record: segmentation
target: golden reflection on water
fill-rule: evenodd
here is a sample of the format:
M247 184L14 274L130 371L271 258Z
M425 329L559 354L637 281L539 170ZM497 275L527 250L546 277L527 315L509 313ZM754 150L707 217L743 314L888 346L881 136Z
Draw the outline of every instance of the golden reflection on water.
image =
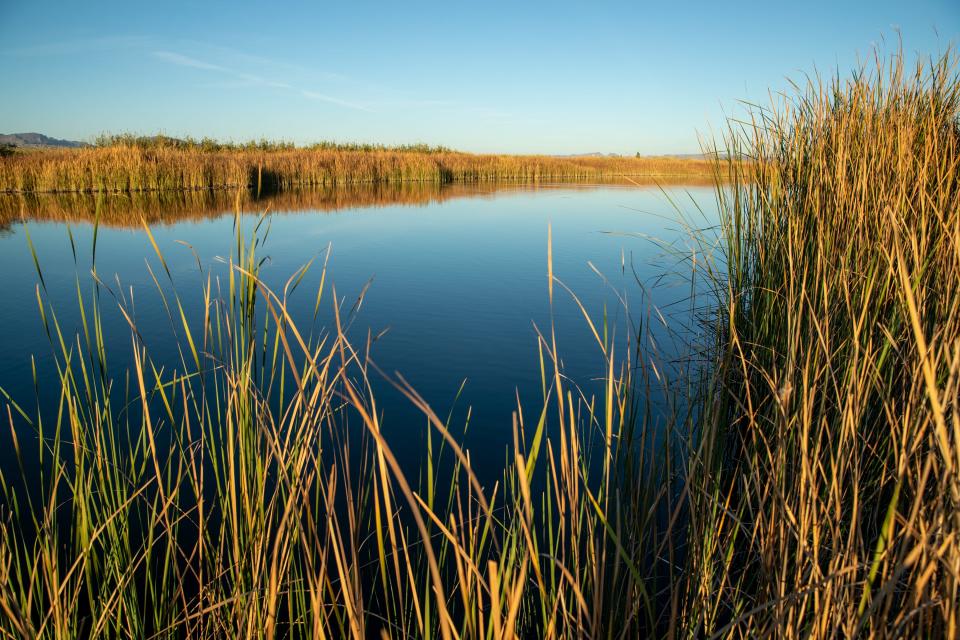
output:
M139 227L144 220L149 224L173 224L184 221L199 221L232 214L237 211L245 213L314 211L332 212L344 209L395 206L422 206L459 198L492 196L499 193L607 187L710 186L714 182L709 178L684 177L675 179L665 178L632 179L598 183L567 182L559 183L514 183L442 184L434 182L412 182L346 185L319 189L296 189L257 197L253 191L192 191L128 194L0 194L0 229L22 221L90 223L99 218L100 224L118 227Z

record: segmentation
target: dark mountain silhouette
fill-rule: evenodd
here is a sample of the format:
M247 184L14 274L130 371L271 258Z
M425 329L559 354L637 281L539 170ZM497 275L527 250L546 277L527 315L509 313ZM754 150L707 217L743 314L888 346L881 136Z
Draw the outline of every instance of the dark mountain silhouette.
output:
M10 145L20 147L82 147L87 146L85 143L74 141L53 138L39 133L32 132L29 133L0 134L0 145Z

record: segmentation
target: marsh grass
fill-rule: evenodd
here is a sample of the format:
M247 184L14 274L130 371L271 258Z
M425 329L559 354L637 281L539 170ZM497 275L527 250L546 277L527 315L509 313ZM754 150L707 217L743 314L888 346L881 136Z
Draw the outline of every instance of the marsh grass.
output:
M270 219L263 217L245 234L237 214L235 254L223 272L208 273L202 293L204 318L188 318L162 253L145 223L155 254L150 273L179 342L179 363L165 366L151 358L152 337L139 334L131 293L102 282L94 270L89 289L77 278L80 330L70 334L59 324L38 263L39 313L52 346L60 403L33 413L8 401L9 440L19 473L4 473L0 597L5 634L30 637L512 637L529 633L558 636L601 635L615 623L625 629L652 628L660 622L652 585L655 494L638 490L644 479L663 475L630 444L638 410L630 393L635 368L604 325L583 314L608 371L599 394L589 395L565 379L552 326L538 336L543 397L519 404L504 429L513 436L500 482L483 487L454 434L462 428L442 420L401 376L385 377L422 413L423 421L403 427L425 437L426 451L422 469L403 469L384 436L373 381L385 379L371 358L369 337L356 345L349 339L350 307L329 283L325 264L310 278L310 264L275 291L264 284L259 269ZM102 318L105 304L116 305L129 324L133 365L117 374L108 364ZM316 282L314 321L292 318L287 303L308 282ZM545 295L561 294L549 260ZM324 328L314 322L324 308L330 309L332 326ZM619 460L633 459L630 474Z
M960 144L960 86L953 54L907 68L900 53L863 65L850 80L814 78L732 130L727 145L731 157L750 157L749 168L732 162L717 168L733 176L726 189L717 190L724 218L721 260L727 276L718 280L719 311L714 387L705 402L702 440L689 468L691 589L684 617L690 627L726 635L956 637L960 596Z
M362 183L540 181L563 179L596 180L624 175L644 176L710 175L710 163L706 160L665 157L632 158L487 155L462 153L441 148L320 145L303 149L277 144L225 146L155 142L144 143L136 139L121 138L101 146L73 149L45 150L0 157L0 192L21 193L61 192L103 193L138 193L160 191L251 188L258 193L300 187L316 187Z
M337 151L357 151L366 152L381 151L419 153L427 154L451 152L449 148L441 146L433 146L421 143L390 146L381 144L322 141L300 146L288 141L263 139L240 142L226 142L207 137L196 139L191 137L177 138L162 134L146 136L128 133L124 134L102 134L94 140L93 147L111 147L121 145L146 149L173 148L203 152L246 151L270 152L277 151L290 151L298 149Z
M150 273L181 345L176 367L151 359L150 337L139 334L129 296L99 280L76 288L83 321L75 333L60 326L39 272L38 305L53 348L59 403L35 413L7 398L8 443L18 470L4 474L0 588L1 629L10 637L555 637L956 636L960 555L960 170L960 88L950 54L909 72L898 55L862 68L851 80L813 81L732 131L725 154L714 161L723 224L718 238L694 229L690 255L692 309L709 308L700 358L664 364L649 352L659 312L645 314L624 344L604 321L582 313L607 370L594 394L567 380L552 326L538 331L541 397L519 404L506 428L512 436L500 482L482 486L471 454L457 445L462 426L442 419L400 376L384 376L423 414L424 469L403 469L383 431L370 338L350 339L351 304L337 296L322 265L309 265L272 290L259 275L268 220L243 234L238 214L233 259L197 293L178 292L157 243ZM130 322L132 366L117 373L108 364L101 318L106 304L117 305ZM307 295L332 314L329 327L290 314L293 295ZM553 271L549 239L545 296L570 295ZM181 295L202 295L204 318L186 318Z

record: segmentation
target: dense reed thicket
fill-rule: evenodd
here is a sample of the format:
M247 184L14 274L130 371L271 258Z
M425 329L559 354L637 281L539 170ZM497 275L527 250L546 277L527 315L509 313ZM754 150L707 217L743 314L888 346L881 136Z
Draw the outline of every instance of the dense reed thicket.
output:
M600 179L626 175L667 176L711 173L707 160L666 157L635 158L480 155L417 146L397 148L322 145L308 148L289 148L284 145L205 147L203 143L181 144L158 142L147 144L135 139L122 138L111 144L86 148L33 151L0 158L0 192L132 192L227 189L241 187L270 190L350 184L419 181L442 182L468 182L504 180L535 181L562 179Z
M719 192L725 218L723 243L727 279L722 281L715 395L707 401L702 446L696 452L689 477L691 590L685 617L690 627L732 636L849 637L857 636L956 637L960 610L960 154L960 85L952 55L906 70L900 54L864 67L850 80L814 81L730 135L729 150L755 160L749 169L730 163L733 182Z
M144 149L171 148L204 152L245 151L271 152L276 151L293 151L298 149L333 151L361 151L435 153L453 152L448 147L423 144L408 144L391 146L382 144L321 141L299 146L289 141L264 139L239 142L223 141L207 137L198 140L191 137L177 138L161 134L150 136L130 134L102 134L95 139L93 146L99 147L130 146Z
M235 254L225 272L207 277L204 318L187 318L157 243L154 280L181 341L177 367L156 363L124 297L99 280L76 289L84 323L74 335L60 326L39 277L38 300L55 355L60 404L33 412L7 398L8 447L17 458L17 471L3 474L0 531L0 627L10 637L557 637L956 636L960 556L960 86L950 56L907 74L898 55L845 81L815 82L731 135L728 158L751 157L750 165L718 160L713 167L733 180L717 187L724 224L711 262L697 247L694 274L714 286L716 309L708 325L705 369L674 367L654 359L646 317L626 347L583 312L607 371L595 394L570 385L550 326L539 337L542 396L519 405L503 427L513 438L500 483L483 487L455 433L402 378L390 378L423 413L424 465L419 475L400 466L385 435L372 380L378 376L368 340L355 345L348 336L349 314L322 270L311 303L332 310L329 328L290 315L288 301L311 281L306 267L273 291L259 277L261 227L244 237L238 218ZM132 368L118 373L109 367L100 318L113 293L131 326ZM554 276L548 248L546 296L568 294Z
M420 153L449 153L454 151L447 147L424 144L413 144L389 145L364 142L343 142L321 141L299 146L291 141L262 139L242 142L227 142L213 138L176 138L161 134L153 136L142 136L129 133L99 135L94 141L92 147L113 147L118 146L137 147L143 149L172 148L194 151L295 151L299 149L314 151L382 151Z

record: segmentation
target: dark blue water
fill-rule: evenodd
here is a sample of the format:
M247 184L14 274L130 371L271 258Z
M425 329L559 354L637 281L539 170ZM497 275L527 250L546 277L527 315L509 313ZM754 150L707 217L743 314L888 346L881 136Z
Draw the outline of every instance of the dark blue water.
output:
M548 298L547 263L548 227L552 229L554 275L576 294L601 331L604 323L622 352L641 322L659 322L650 305L657 305L665 316L687 314L689 241L674 206L658 187L561 187L470 193L461 186L458 197L417 206L399 204L323 211L273 209L268 240L259 253L268 258L261 273L268 284L279 288L301 266L314 258L315 264L291 300L294 317L310 322L321 266L330 245L328 281L320 322L331 319L330 283L349 308L370 283L349 330L354 342L363 346L368 335L378 336L371 357L384 372L401 372L442 418L452 411L454 431L463 428L469 408L472 413L467 440L477 462L488 458L499 466L512 439L511 416L519 398L539 408L541 393L536 326L546 332L554 321L564 372L589 395L605 372L602 354L579 308L562 286L555 286L552 314ZM93 224L81 221L70 222L76 259L65 222L47 222L37 219L9 224L0 234L0 269L4 280L0 320L0 387L27 408L56 407L58 387L53 381L51 346L40 322L36 290L39 280L27 239L28 232L41 267L45 289L68 340L80 329L76 287L78 276L84 296L89 293ZM179 361L173 328L146 265L163 281L165 276L143 227L100 226L96 250L96 268L100 278L127 301L154 360L175 367ZM188 318L203 318L202 288L208 274L227 280L223 261L235 248L234 215L207 212L190 220L152 226L155 239L165 257ZM384 384L379 400L386 430L400 459L414 464L423 451L424 419L405 399ZM108 294L102 297L108 357L115 371L130 362L131 331ZM668 192L701 227L714 218L714 191L709 187L669 187ZM668 358L672 348L668 332L655 331ZM251 230L258 217L247 213L240 222ZM32 355L40 374L34 391Z

